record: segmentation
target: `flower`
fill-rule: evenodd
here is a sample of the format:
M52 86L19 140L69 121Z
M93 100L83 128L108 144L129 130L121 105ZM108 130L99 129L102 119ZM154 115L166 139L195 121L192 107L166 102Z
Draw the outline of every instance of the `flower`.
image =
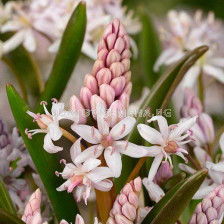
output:
M138 177L126 184L116 198L115 202L114 202L112 210L110 212L110 218L107 220L107 224L117 224L122 223L139 224L145 217L150 210L150 208L148 207L141 207L139 201L139 195L141 190L142 184L141 179L142 178Z
M134 117L127 117L123 119L118 123L110 130L110 127L106 119L107 117L105 108L102 103L98 103L96 113L97 111L97 123L98 129L90 126L84 125L75 125L70 128L74 131L82 138L93 145L83 151L80 155L75 158L75 161L79 163L85 161L89 158L97 158L104 152L104 157L106 162L108 166L111 170L116 178L120 176L122 168L121 153L135 158L146 156L147 152L144 148L136 145L127 141L121 140L130 133L133 128L136 121Z
M78 214L76 216L75 224L85 224L85 223L82 217ZM98 223L98 219L96 217L94 220L94 224L103 224L99 222ZM64 220L60 220L62 221L58 224L70 224L66 221Z
M31 196L28 203L27 204L24 213L22 217L22 220L27 224L41 224L42 222L41 212L40 208L41 202L41 192L38 188Z
M159 57L156 62L153 69L157 71L162 64L170 65L176 62L181 58L188 52L202 45L207 45L211 48L205 55L201 57L195 65L191 67L185 76L183 82L183 86L192 87L196 81L199 75L203 73L211 76L224 84L224 76L223 65L224 57L217 57L217 52L219 48L218 44L222 39L223 33L220 21L216 21L212 12L209 12L207 20L202 18L202 12L198 10L193 18L184 11L176 12L178 11L170 10L168 14L169 31L161 29L161 35L164 42L165 49Z
M76 124L79 120L79 118L78 114L72 111L65 111L64 108L64 103L60 103L55 99L53 99L52 108L51 110L52 114L50 114L46 107L47 103L43 101L43 102L40 103L42 104L44 108L45 114L39 115L41 114L34 114L33 112L27 111L27 112L30 116L34 118L34 122L35 120L40 128L40 129L27 130L26 128L25 132L30 140L32 137L32 135L39 133L44 133L46 134L44 138L44 144L43 148L48 152L51 153L55 153L59 151L63 150L63 148L58 146L55 146L51 140L56 141L60 139L63 133L62 132L59 126L59 121L63 119L68 119L72 121Z
M195 223L201 224L208 223L213 224L217 224L222 223L223 218L224 206L224 185L220 185L213 190L215 191L210 192L197 206L188 224L197 224Z
M103 191L109 191L113 184L108 178L113 177L111 170L107 167L98 167L101 163L101 161L97 159L93 158L89 158L82 163L75 160L81 153L81 148L80 143L81 139L80 137L73 145L70 150L71 159L73 163L65 163L65 167L62 173L58 173L56 170L56 175L62 174L63 179L68 179L61 186L57 188L57 191L62 191L67 190L70 194L74 188L77 188L77 194L78 196L77 201L80 201L82 195L86 205L87 204L87 200L89 196L90 192L92 186L97 189Z
M148 179L149 182L153 181L159 166L162 161L164 155L167 161L167 158L172 166L172 161L170 155L175 154L179 156L184 159L185 158L182 153L189 153L181 146L191 141L190 139L186 140L191 134L191 132L184 134L187 131L193 126L196 121L197 116L187 119L183 120L179 123L175 125L168 126L167 122L165 118L161 116L154 116L147 122L157 121L160 129L160 133L155 129L148 126L144 124L139 124L137 127L140 134L143 138L154 146L148 147L148 156L155 156L153 163L149 172Z

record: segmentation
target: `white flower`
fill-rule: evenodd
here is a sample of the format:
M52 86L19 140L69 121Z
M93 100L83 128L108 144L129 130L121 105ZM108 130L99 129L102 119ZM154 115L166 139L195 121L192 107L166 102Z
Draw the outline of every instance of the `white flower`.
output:
M78 214L76 216L75 224L85 224L85 223L82 217ZM101 224L96 217L94 220L94 224ZM64 220L60 220L62 221L58 224L70 224L66 221Z
M25 131L29 138L32 138L32 135L39 133L44 133L46 134L44 138L44 144L43 148L48 152L51 153L55 153L59 151L63 150L63 148L58 146L55 146L51 140L56 141L60 139L63 133L60 129L59 125L59 121L63 119L68 119L74 121L75 125L79 120L78 114L70 111L65 111L64 108L64 103L60 103L55 100L54 98L54 102L52 104L52 108L51 110L52 114L49 113L46 107L46 102L40 102L42 103L44 108L45 114L34 114L33 112L27 111L28 114L34 118L34 121L36 121L41 129L28 130L26 129Z
M71 159L73 163L69 163L65 164L65 168L61 174L63 178L68 180L56 189L59 191L67 190L70 194L76 186L76 188L78 197L76 201L80 201L82 196L87 205L87 200L89 196L90 192L92 186L97 189L103 191L109 191L113 184L108 178L113 177L113 173L111 171L108 167L98 167L101 163L99 159L91 158L87 159L84 163L80 163L76 162L76 158L81 154L81 148L80 143L81 139L80 137L73 145L70 150Z
M148 179L149 182L152 182L155 176L159 166L163 159L164 156L167 161L167 158L172 166L172 163L170 155L175 154L179 156L184 159L186 159L182 153L188 153L182 146L187 143L191 141L190 139L186 140L191 134L190 132L186 133L194 124L196 122L197 116L193 117L194 118L185 119L176 125L168 126L167 122L165 118L161 116L154 116L147 122L158 121L160 132L153 128L147 125L143 124L139 124L137 127L140 134L143 138L154 146L148 147L148 156L155 156L153 163L149 172Z
M184 56L188 52L202 45L206 45L210 47L210 51L200 58L196 64L191 67L185 76L183 83L183 87L192 87L201 73L208 74L224 84L224 74L223 67L224 57L217 57L218 46L217 46L222 39L223 35L221 24L219 21L215 21L214 14L210 12L207 19L202 19L202 11L197 11L194 18L193 18L185 12L177 12L173 10L168 13L169 32L163 29L162 28L161 33L162 39L166 47L155 63L154 68L157 71L161 65L170 65L176 62Z
M136 158L143 157L147 154L147 150L143 147L141 147L127 141L121 140L130 133L133 128L136 121L134 117L127 117L123 119L118 123L110 130L109 124L106 120L107 115L103 104L98 103L96 113L97 111L97 121L98 129L90 126L84 125L76 125L72 126L73 131L74 131L81 137L86 141L94 145L82 152L74 161L81 163L89 158L97 158L104 152L104 157L107 164L114 174L116 178L120 176L122 168L121 154L124 154L128 156Z

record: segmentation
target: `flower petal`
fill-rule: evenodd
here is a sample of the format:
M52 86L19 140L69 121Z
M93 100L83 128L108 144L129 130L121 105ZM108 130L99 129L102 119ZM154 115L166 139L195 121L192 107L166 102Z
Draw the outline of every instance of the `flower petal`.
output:
M105 192L110 191L111 187L112 189L113 183L113 182L107 179L96 183L93 183L94 188L99 189L97 190L103 191Z
M224 83L224 73L223 69L210 65L206 64L208 65L204 65L203 68L204 72L205 72L209 75L215 78L222 83Z
M161 153L155 157L151 166L150 171L149 169L148 180L149 182L153 181L154 178L159 167L161 163L163 158L163 154Z
M196 172L196 170L185 164L181 163L178 165L180 169L187 173L188 173L192 174Z
M68 188L71 184L71 180L69 179L62 184L62 185L55 189L58 191L63 191L68 189Z
M73 125L72 124L71 129L75 132L82 138L86 141L92 144L99 144L102 136L99 131L99 130L93 127L86 125Z
M77 213L75 223L78 224L85 224L85 223L82 217L78 214Z
M92 182L97 183L105 179L109 178L114 177L113 172L107 167L98 167L96 168L87 174L87 176Z
M194 200L195 198L195 200L204 198L204 197L214 190L216 190L214 189L218 186L217 184L213 184L213 185L202 187L200 187L198 191L197 191L193 197Z
M163 145L164 141L160 132L159 132L155 129L150 127L150 126L143 124L139 124L137 127L140 135L146 140L152 144L161 145Z
M224 133L223 133L220 138L219 142L222 152L223 156L224 154Z
M55 122L51 122L48 126L47 131L48 129L49 134L53 141L56 141L60 139L62 135L62 131L59 129L59 125L57 121L53 121Z
M81 139L82 138L77 139L75 143L74 143L70 149L70 153L72 162L75 164L76 164L75 161L75 160L77 157L81 152L81 147L80 143Z
M182 88L188 87L191 88L193 87L200 73L201 68L197 65L195 65L191 67L185 75L182 83Z
M26 32L24 42L23 44L26 49L30 52L34 52L36 49L36 41L34 37L34 35L31 29L30 29Z
M194 149L194 153L196 157L202 168L206 167L205 166L206 161L211 161L211 157L208 155L206 151L199 147L195 147Z
M98 159L91 158L87 160L83 163L82 168L82 170L87 173L94 169L101 164L101 161Z
M110 168L114 175L114 177L118 178L119 177L121 173L122 165L121 157L120 153L115 150L113 153L111 148L106 148L104 152L104 157L109 168Z
M55 117L59 116L64 110L64 103L59 103L61 102L57 103L54 103L53 101L51 111L52 112L52 116Z
M129 134L133 128L136 121L135 118L128 116L130 117L127 117L123 119L111 129L110 134L114 140L118 140L123 138Z
M49 153L56 153L63 150L63 148L58 146L55 146L52 141L51 138L52 137L48 134L46 134L46 136L44 138L44 144L43 148Z
M107 134L109 134L109 125L107 121L106 120L106 112L105 107L102 102L98 102L100 103L97 103L96 109L97 117L97 122L98 128L100 132L102 135Z

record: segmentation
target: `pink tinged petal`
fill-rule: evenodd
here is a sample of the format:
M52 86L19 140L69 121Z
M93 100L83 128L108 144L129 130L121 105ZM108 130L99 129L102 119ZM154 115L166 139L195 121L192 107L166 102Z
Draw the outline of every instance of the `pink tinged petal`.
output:
M115 97L115 91L110 85L106 84L102 84L100 87L100 96L106 103L108 108L114 101Z
M108 148L106 148L104 152L104 157L109 168L110 168L114 175L114 177L118 178L120 176L122 168L122 164L121 157L120 153L116 151L113 152L112 149Z
M224 83L224 73L223 69L210 65L207 64L203 66L203 71L209 75L215 78L222 83Z
M102 162L98 159L89 158L89 159L84 162L82 166L82 170L87 173L99 166L101 163Z
M168 138L168 124L166 119L162 116L155 116L153 117L149 120L148 121L149 123L153 121L158 121L158 123L160 130L161 133L163 138L166 139Z
M115 62L119 62L121 58L120 53L114 49L112 50L111 50L107 56L106 61L106 66L109 67L110 67L111 64Z
M118 214L119 215L115 215L115 217L116 223L123 224L133 224L133 222L127 219L125 216Z
M101 145L95 145L93 146L92 146L86 149L78 155L77 156L75 159L75 164L79 164L85 161L90 158L98 158L102 153L104 149L105 148Z
M104 61L102 60L96 60L93 66L92 73L93 76L97 76L96 75L102 68L104 68Z
M78 113L79 117L79 119L78 123L83 124L85 124L87 120L85 113L85 111L83 110L85 110L82 104L78 98L78 96L77 98L74 94L72 97L71 95L70 102L70 108L72 112L77 113Z
M126 203L122 206L122 211L123 215L124 215L130 220L134 221L136 217L136 208L128 202Z
M109 125L106 119L106 111L103 103L99 102L97 105L96 109L97 117L97 123L98 129L102 135L108 135L109 133Z
M96 76L98 83L99 86L103 84L109 84L111 80L112 76L111 71L107 68L102 68L96 75Z
M123 92L119 98L120 102L121 101L125 108L127 110L129 106L130 97L129 94Z
M220 138L219 142L222 152L223 155L224 153L224 133L223 133Z
M99 144L101 140L101 136L102 137L99 131L95 128L90 126L84 125L72 125L71 127L74 132L75 132L82 138L86 141L92 144Z
M131 94L132 88L132 83L130 82L128 82L123 91L123 93L125 93L129 95Z
M67 221L63 219L64 220L61 220L59 224L69 224Z
M129 81L130 83L131 77L131 71L126 72L123 76L124 77L126 82L125 83L126 85Z
M98 103L99 103L103 104L105 111L107 107L107 106L105 102L102 98L97 95L93 95L91 98L91 102L90 100L91 105L92 115L95 120L97 116L97 110L96 108Z
M143 184L148 192L151 199L157 203L165 194L163 190L159 187L160 186L154 183L155 182L150 181L146 178L143 179Z
M163 153L158 154L154 159L153 162L149 171L148 177L148 181L150 182L153 181L154 178L162 161L163 157Z
M123 138L129 134L133 128L135 124L136 121L135 118L131 117L126 117L113 127L110 132L110 136L115 140L118 140Z
M125 71L125 68L122 62L115 62L113 63L112 63L110 67L110 72L111 70L112 76L113 78L121 76Z
M75 162L75 158L76 159L79 154L80 156L81 151L81 147L80 142L81 142L81 138L80 138L77 140L76 141L72 146L70 149L70 153L72 162L75 164L76 164Z
M48 132L52 140L55 141L59 140L61 138L62 134L61 130L59 128L59 124L56 120L55 122L52 122L49 124L47 130L48 128Z
M66 190L67 191L69 187L72 183L70 179L67 180L67 181L62 184L62 185L55 189L58 191L62 191Z
M126 141L117 141L113 143L113 147L122 154L135 158L139 158L142 157L147 156L148 152L145 147L139 146L132 143L130 143Z
M185 164L180 163L179 166L180 169L187 173L188 173L192 174L196 172L196 170Z
M49 153L56 153L63 150L63 148L58 146L55 146L52 141L51 138L52 137L48 134L46 134L44 138L44 144L43 148Z
M33 30L28 30L30 31L27 31L25 36L24 43L23 43L25 48L30 52L34 52L36 49L36 41L34 37L34 35L32 31Z
M119 77L117 77L112 80L110 84L110 86L112 86L115 92L115 96L119 96L122 92L125 86L125 77L121 76Z
M85 205L87 205L87 199L89 198L91 190L91 184L90 186L86 186L86 189L83 195L83 200L84 198Z
M76 216L75 224L85 224L85 223L82 217L78 214Z
M96 183L93 183L94 188L96 188L98 190L106 192L110 191L113 185L113 182L111 180L107 179L100 181Z
M89 89L90 89L91 93L93 94L97 94L98 92L98 85L95 77L89 74L86 74L84 81L84 85Z
M80 98L81 102L84 106L85 108L90 109L90 98L91 100L92 93L89 88L85 87L82 87L80 91Z
M169 138L175 141L175 138L177 138L182 134L188 130L195 124L198 117L199 116L195 116L191 118L186 118L185 120L180 122L177 127L170 132Z
M87 174L87 176L92 182L97 183L108 178L110 178L114 176L112 170L107 167L98 167L96 168Z
M164 141L162 136L160 132L159 132L155 129L150 127L150 126L143 124L139 124L137 127L140 135L146 140L152 144L161 145L163 145Z
M40 212L39 212L35 214L32 221L32 224L42 224L42 218Z

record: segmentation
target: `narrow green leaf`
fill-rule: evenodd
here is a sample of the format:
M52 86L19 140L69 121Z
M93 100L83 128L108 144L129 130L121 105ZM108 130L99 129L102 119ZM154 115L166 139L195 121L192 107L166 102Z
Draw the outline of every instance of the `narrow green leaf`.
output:
M85 34L86 22L86 6L84 2L85 1L81 1L74 11L69 21L65 31L63 35L60 47L58 53L56 57L51 71L50 76L46 84L44 92L41 95L37 103L36 107L36 111L40 112L44 109L39 105L41 101L45 101L49 102L53 97L59 100L67 84L76 64L81 51L81 49Z
M197 172L188 178L171 189L154 207L149 213L146 217L142 223L145 224L172 224L176 222L186 207L190 202L193 196L201 185L207 174L207 170L202 170Z
M156 81L158 80L159 76L158 74L154 72L153 67L161 51L161 48L159 38L149 14L144 8L141 9L141 13L142 31L140 32L139 45L139 50L141 67L142 67L146 82L145 85L151 88L152 88Z
M177 184L184 180L184 179L186 176L187 175L183 172L182 172L180 173L179 173L171 177L162 184L161 187L165 192L167 192Z
M31 109L27 105L19 95L12 85L7 85L7 93L9 102L18 128L34 163L41 178L46 190L58 220L64 219L70 222L74 221L75 217L78 212L77 206L72 194L68 194L67 192L59 192L55 189L62 184L63 180L55 176L55 171L62 171L57 154L50 154L46 152L43 148L43 141L44 135L39 134L34 136L32 140L28 139L28 138L24 132L26 128L33 129L34 125L32 120L26 111Z
M3 224L26 224L23 221L13 214L6 211L2 209L0 209L0 223Z
M23 46L19 46L14 50L3 56L2 60L7 64L12 71L13 73L16 77L23 92L23 95L26 99L27 95L27 91L33 95L37 96L43 91L44 85L40 72L37 65L30 54ZM4 41L5 40L10 38L12 34L10 33L6 33L8 34L2 34L0 35L0 39Z
M3 181L1 177L0 178L0 208L4 209L11 213L16 214L16 212L14 206L7 190Z
M146 99L140 109L144 112L149 107L152 114L156 115L157 109L164 109L168 104L173 93L180 82L190 67L208 50L208 46L202 46L190 52L184 57L169 69L168 69L166 73L161 76L152 89L146 98ZM136 159L125 156L122 156L122 164L123 164L121 176L115 180L117 190L121 190L124 184L138 160ZM132 131L127 138L128 141L137 144L142 144L142 139L139 134L136 126L140 123L145 123L146 117L140 116L135 119L137 120L134 127Z

